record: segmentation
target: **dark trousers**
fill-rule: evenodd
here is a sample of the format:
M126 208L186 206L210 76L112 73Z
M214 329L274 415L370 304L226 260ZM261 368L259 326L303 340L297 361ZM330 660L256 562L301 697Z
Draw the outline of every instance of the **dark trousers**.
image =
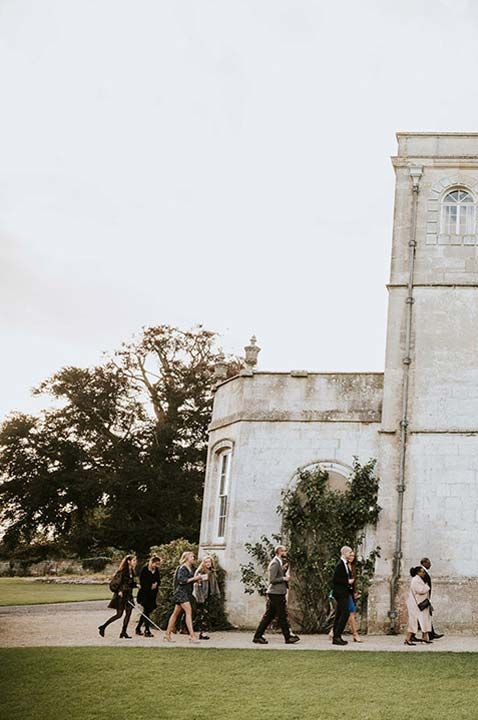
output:
M286 598L285 594L267 594L266 610L258 626L254 635L257 638L262 636L267 628L276 617L277 619L285 639L288 639L291 635L287 614Z
M151 630L152 626L151 622L149 618L151 613L154 609L154 607L149 607L143 606L143 613L140 617L139 621L138 621L136 629L140 630L143 624L144 624L146 630Z
M350 613L349 608L349 596L347 595L344 597L335 598L337 603L334 625L333 630L333 635L334 639L340 638L347 624L349 617Z

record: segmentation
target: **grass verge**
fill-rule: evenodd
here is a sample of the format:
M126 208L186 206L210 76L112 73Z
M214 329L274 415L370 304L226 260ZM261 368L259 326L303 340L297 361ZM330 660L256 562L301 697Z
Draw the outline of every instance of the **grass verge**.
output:
M88 585L45 583L14 577L16 578L0 578L0 606L17 605L38 604L106 599L112 597L107 585Z
M2 716L11 720L148 720L152 717L165 720L256 720L271 716L275 720L407 720L411 717L438 720L453 718L477 720L476 704L478 655L440 653L413 655L403 653L283 652L248 650L210 650L119 648L16 648L0 650L0 685L2 689Z

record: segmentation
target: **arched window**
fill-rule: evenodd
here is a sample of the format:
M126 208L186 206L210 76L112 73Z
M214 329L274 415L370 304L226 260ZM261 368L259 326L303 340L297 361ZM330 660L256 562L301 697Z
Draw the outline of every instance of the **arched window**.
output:
M217 478L218 498L217 513L216 536L219 541L223 541L226 533L226 527L228 503L229 482L232 451L229 449L219 453L217 459Z
M456 236L475 235L476 220L475 205L472 195L467 191L463 189L455 189L445 195L442 201L441 226L440 231L442 235Z

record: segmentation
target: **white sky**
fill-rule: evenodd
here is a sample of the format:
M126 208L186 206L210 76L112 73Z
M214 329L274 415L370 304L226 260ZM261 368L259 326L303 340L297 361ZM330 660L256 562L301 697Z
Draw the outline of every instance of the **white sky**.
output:
M396 152L395 130L477 130L478 100L474 79L478 58L478 3L465 0L307 0L0 0L0 291L2 358L0 417L12 409L35 410L40 403L30 398L30 388L63 365L92 365L146 324L169 323L187 327L199 322L222 333L225 350L238 353L254 331L262 348L260 369L383 370L394 179L389 157Z

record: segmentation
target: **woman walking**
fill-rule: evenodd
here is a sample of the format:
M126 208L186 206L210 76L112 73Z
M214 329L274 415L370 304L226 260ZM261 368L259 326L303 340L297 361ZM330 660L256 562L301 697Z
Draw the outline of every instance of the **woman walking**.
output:
M151 612L157 607L157 595L160 583L160 578L159 567L161 560L157 555L153 555L141 571L139 580L140 588L137 595L137 602L143 606L144 614L140 618L135 629L135 635L143 635L141 628L145 625L144 637L153 637L151 630L152 625L149 619Z
M424 582L425 570L423 567L419 566L410 569L411 581L409 594L407 599L408 621L408 626L407 633L404 644L411 646L417 645L412 641L412 637L416 634L420 628L422 632L422 641L427 644L431 644L429 637L429 632L431 631L430 600L429 601L430 587Z
M195 577L201 575L207 578L196 582L193 589L193 595L196 601L196 623L199 630L199 640L208 640L210 636L206 635L209 630L209 608L211 596L220 597L220 592L213 560L209 555L202 560L195 573Z
M189 634L190 642L198 643L199 641L194 632L192 618L192 608L191 603L192 599L193 583L208 579L206 574L194 575L193 566L195 558L193 553L188 551L183 553L180 559L180 564L175 573L173 584L173 597L175 604L175 608L169 619L165 635L164 640L170 642L174 642L171 635L175 630L176 622L181 612L184 611L186 618L186 624Z
M116 614L108 619L104 624L98 627L99 634L104 638L106 627L111 623L121 618L124 612L124 619L120 638L132 639L127 633L127 629L134 603L133 598L133 590L136 586L134 571L137 563L137 559L135 555L128 555L123 558L117 571L110 583L110 588L113 593L113 597L108 606L116 610Z
M359 636L356 618L357 609L356 600L361 596L356 590L356 556L354 551L350 552L349 567L355 584L352 585L349 600L349 617L348 624L350 628L354 642L361 643L362 641Z

